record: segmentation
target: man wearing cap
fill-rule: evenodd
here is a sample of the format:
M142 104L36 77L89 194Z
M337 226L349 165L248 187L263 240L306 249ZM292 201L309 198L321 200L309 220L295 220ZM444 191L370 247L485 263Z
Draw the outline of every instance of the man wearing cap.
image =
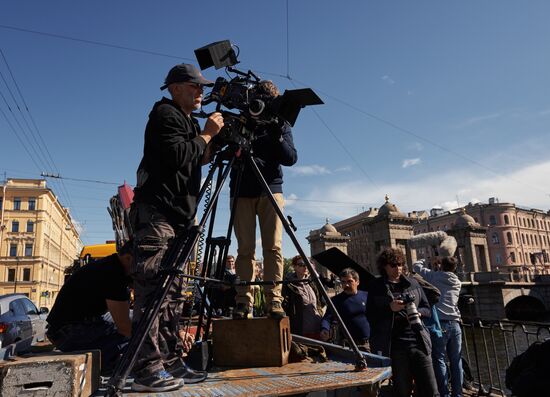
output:
M201 107L203 86L210 86L214 83L205 79L197 68L188 64L179 64L170 70L161 89L168 89L171 99L164 97L153 105L146 128L143 157L137 171L137 184L130 216L133 224L135 247L135 261L132 275L134 279L135 297L133 324L137 325L151 296L160 285L161 275L159 271L162 258L176 234L184 233L194 221L201 178L201 166L208 144L224 125L221 113L214 113L208 118L202 131L191 113ZM161 392L178 389L184 382L191 383L204 380L206 374L191 370L182 361L182 345L178 333L178 321L182 311L181 279L177 279L172 285L157 317L153 323L138 354L133 370L135 377L132 387L134 391Z

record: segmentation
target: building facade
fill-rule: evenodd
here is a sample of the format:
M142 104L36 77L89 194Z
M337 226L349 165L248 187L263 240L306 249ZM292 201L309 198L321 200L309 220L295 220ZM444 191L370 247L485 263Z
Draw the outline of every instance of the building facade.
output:
M511 203L500 203L496 198L491 198L488 203L469 204L462 210L486 231L486 236L491 270L501 269L506 266L523 265L545 266L550 265L549 253L550 249L550 214L541 210L522 207ZM414 225L415 234L440 230L447 231L452 228L457 218L462 209L458 209L444 212L440 211Z
M396 205L390 202L386 195L384 204L379 208L373 208L354 216L335 223L329 226L333 228L335 233L348 238L347 245L347 253L350 258L372 273L377 274L376 263L376 257L381 250L387 247L398 248L407 253L409 262L415 259L416 252L406 252L406 242L413 234L413 225L420 218L428 216L423 212L415 212L407 214L401 212ZM308 239L311 243L328 227L326 225L322 229L311 231ZM312 254L314 247L312 243Z
M25 294L38 306L51 307L64 281L64 271L77 258L82 246L79 236L68 210L61 205L52 190L46 187L46 181L33 179L8 179L0 187L0 294L17 293Z

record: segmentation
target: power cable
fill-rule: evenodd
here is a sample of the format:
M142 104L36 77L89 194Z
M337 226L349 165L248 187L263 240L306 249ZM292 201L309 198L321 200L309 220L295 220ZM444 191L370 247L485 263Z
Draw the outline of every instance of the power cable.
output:
M36 144L36 146L41 152L46 161L40 160L46 165L46 169L50 168L53 171L59 172L43 138L31 113L26 102L4 53L0 48L0 53L15 87L36 130L36 135L33 131L26 120L26 118L21 110L19 103L15 97L2 73L0 72L2 79L6 85L11 96L28 128ZM61 193L65 196L67 203L70 208L74 208L71 200L70 195L62 180L58 185L60 194ZM42 145L37 141L36 136L38 136L42 142ZM37 151L31 143L31 146L36 153ZM47 155L46 155L42 149L43 146ZM50 167L48 164L48 158L51 165ZM75 209L75 216L77 212Z
M315 89L320 93L333 100L359 113L399 131L414 137L439 149L462 159L488 171L500 177L508 179L512 181L543 193L550 197L549 193L535 186L528 184L504 174L462 154L446 147L440 144L422 136L406 128L400 126L394 123L372 113L366 111L352 104L320 90ZM305 86L309 86L310 85L295 79L293 80Z
M38 31L27 29L6 25L0 25L0 28L46 36L60 39L89 44L117 49L134 52L150 55L159 56L182 60L195 61L191 59L170 54L162 53L154 51L146 50L119 45L96 41L78 38L57 34Z
M9 120L9 119L3 110L0 107L0 112L6 121L11 130L17 138L21 144L23 148L39 172L40 172L40 167L37 163L34 157L32 156L24 142L23 142L21 138Z

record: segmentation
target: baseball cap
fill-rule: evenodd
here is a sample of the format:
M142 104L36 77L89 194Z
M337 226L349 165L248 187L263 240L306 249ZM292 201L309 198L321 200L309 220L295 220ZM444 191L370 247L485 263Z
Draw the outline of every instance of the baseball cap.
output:
M188 82L200 84L206 86L213 86L214 82L211 81L204 78L201 73L194 65L188 64L178 64L171 69L165 79L164 85L159 88L162 90L166 89L170 84L175 83L184 82Z

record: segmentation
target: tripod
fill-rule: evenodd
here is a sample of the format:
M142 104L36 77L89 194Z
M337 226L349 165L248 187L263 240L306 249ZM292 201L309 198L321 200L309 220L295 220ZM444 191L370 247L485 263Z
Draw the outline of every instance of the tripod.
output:
M205 280L207 271L216 254L212 246L216 245L220 248L217 260L216 279L221 281L223 274L223 265L219 262L227 257L230 239L238 197L238 191L241 181L245 163L250 166L281 221L284 228L306 265L313 280L326 301L329 308L340 325L354 353L356 370L363 370L366 366L366 362L330 298L313 266L298 241L291 224L284 216L263 176L260 171L250 150L230 145L224 150L217 153L214 162L200 191L197 202L201 200L211 185L215 174L218 170L215 189L211 192L210 199L206 204L203 214L197 225L189 227L186 231L176 236L161 261L162 276L159 286L146 306L142 317L135 328L127 349L119 361L107 386L106 396L120 395L147 334L159 311L173 282L178 277L198 278L184 274L182 269L190 258L194 248L205 228L208 218L211 217L209 227L205 257L207 261L203 266L201 279ZM230 171L234 166L238 167L236 183L237 191L233 200L227 234L224 239L212 239L217 204L221 190L226 181ZM206 288L201 301L201 308L196 337L197 342L200 338L200 332L205 311L207 315L205 330L205 339L207 339L213 309L211 304L205 309L207 298L210 289Z

